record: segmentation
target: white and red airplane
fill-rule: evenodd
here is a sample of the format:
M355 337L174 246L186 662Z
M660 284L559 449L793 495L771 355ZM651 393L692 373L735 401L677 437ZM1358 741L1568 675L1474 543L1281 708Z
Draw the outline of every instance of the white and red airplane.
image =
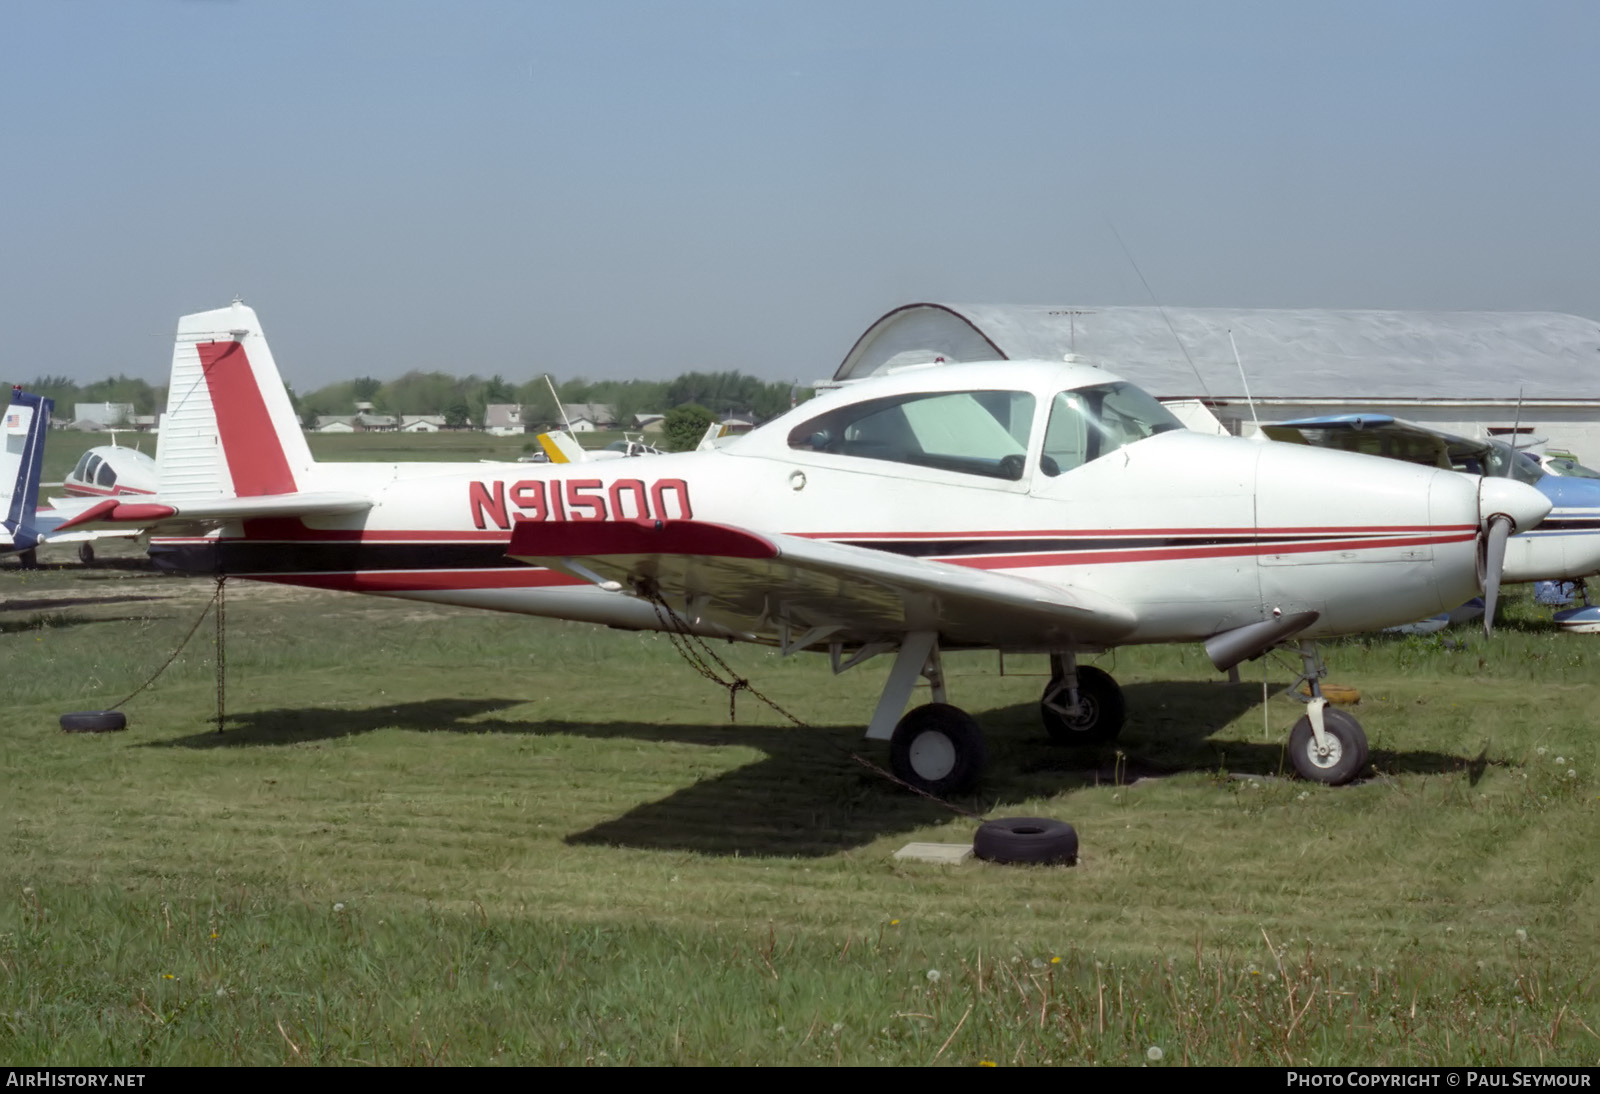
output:
M71 498L94 497L113 497L154 494L157 488L157 471L154 459L138 449L112 443L108 445L95 446L84 452L61 484L64 494Z
M887 741L896 775L934 794L970 787L984 765L984 740L974 718L947 703L941 649L1048 653L1054 673L1040 704L1045 727L1056 740L1089 744L1111 740L1124 722L1122 692L1106 672L1076 663L1079 654L1129 643L1201 642L1221 670L1297 639L1316 695L1290 734L1290 759L1304 777L1334 785L1355 778L1367 764L1366 736L1353 718L1322 704L1313 638L1378 629L1450 609L1481 590L1494 597L1508 534L1537 524L1551 503L1528 485L1347 453L1189 433L1147 393L1104 370L1079 364L1012 362L926 366L835 389L746 435L703 451L553 466L314 463L253 310L239 304L179 320L154 498L100 501L73 522L85 527L137 524L152 529L152 556L170 569L566 618L640 629L682 628L703 635L830 652L837 672L881 652L896 655L866 736ZM901 715L920 676L930 681L933 701Z

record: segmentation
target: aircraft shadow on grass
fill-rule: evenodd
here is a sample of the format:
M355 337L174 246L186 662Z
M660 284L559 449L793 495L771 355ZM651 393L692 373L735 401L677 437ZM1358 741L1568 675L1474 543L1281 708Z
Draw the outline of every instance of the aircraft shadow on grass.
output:
M10 612L23 611L44 611L55 609L75 608L99 605L160 600L166 598L149 595L114 595L99 597L67 597L0 600L0 611ZM102 620L94 619L87 619L83 622L96 622Z
M126 616L82 617L61 615L50 615L19 619L0 620L0 635L22 633L30 631L52 631L75 626L108 623L135 623L144 621L138 616Z
M757 749L765 758L701 780L566 838L567 842L722 855L824 856L949 819L953 814L934 802L900 790L854 757L887 767L885 746L862 740L860 726L795 727L514 721L484 716L524 703L520 698L439 699L358 709L287 708L230 715L226 732L208 731L145 746L201 749L273 746L353 736L380 729L539 736L559 735ZM1039 728L1033 703L991 709L980 716L989 740L990 762L978 792L956 803L977 814L1004 815L1022 802L1089 787L1175 774L1222 771L1271 777L1288 770L1279 729L1273 741L1209 740L1212 734L1259 703L1259 689L1200 682L1132 684L1125 689L1131 718L1116 748L1065 749L1051 745ZM1373 753L1374 765L1386 774L1426 774L1472 770L1475 761L1434 751L1381 751ZM1291 711L1277 709L1275 725Z

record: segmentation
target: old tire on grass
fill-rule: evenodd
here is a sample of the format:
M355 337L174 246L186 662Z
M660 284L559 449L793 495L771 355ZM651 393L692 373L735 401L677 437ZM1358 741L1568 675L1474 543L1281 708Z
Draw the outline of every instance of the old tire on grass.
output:
M973 850L978 858L999 863L1054 865L1074 865L1077 860L1079 841L1075 828L1066 822L1052 819L1020 817L989 821L980 826L974 837Z
M1329 746L1326 752L1318 751L1309 716L1302 716L1292 727L1288 743L1289 757L1297 773L1303 778L1328 785L1342 785L1353 780L1366 769L1369 757L1366 735L1357 720L1347 713L1329 706L1323 709L1324 728Z
M126 729L126 716L119 710L102 710L100 711L84 711L67 713L60 716L60 726L63 732L90 733L117 731Z
M890 741L891 768L895 776L914 787L936 796L965 791L975 784L986 762L986 749L981 730L975 720L964 711L948 704L931 703L910 710L897 724Z
M1108 673L1092 666L1082 666L1076 669L1081 712L1076 716L1069 716L1060 708L1068 702L1064 680L1053 676L1041 699L1040 708L1041 720L1053 743L1074 746L1088 746L1108 743L1117 737L1125 721L1125 702L1121 688Z

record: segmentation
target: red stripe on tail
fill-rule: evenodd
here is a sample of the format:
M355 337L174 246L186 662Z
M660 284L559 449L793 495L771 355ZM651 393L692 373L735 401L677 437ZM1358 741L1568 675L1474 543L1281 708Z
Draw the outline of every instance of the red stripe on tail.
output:
M217 421L221 440L237 496L248 497L293 493L298 490L243 346L233 341L202 343L197 346Z

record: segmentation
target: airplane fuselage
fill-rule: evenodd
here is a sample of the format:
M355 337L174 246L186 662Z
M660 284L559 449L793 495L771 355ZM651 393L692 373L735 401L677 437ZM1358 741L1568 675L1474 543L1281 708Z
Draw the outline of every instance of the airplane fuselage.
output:
M504 557L513 527L523 522L687 518L769 530L1095 590L1128 605L1139 621L1128 642L1192 641L1282 612L1318 611L1310 636L1367 630L1444 611L1477 593L1471 564L1478 528L1477 484L1464 475L1341 453L1174 431L1151 436L1054 478L1036 472L1011 481L787 448L777 430L717 450L573 465L318 464L316 489L368 492L376 504L358 517L252 520L203 536L159 538L151 546L158 563L174 569L635 627L655 625L649 603Z

